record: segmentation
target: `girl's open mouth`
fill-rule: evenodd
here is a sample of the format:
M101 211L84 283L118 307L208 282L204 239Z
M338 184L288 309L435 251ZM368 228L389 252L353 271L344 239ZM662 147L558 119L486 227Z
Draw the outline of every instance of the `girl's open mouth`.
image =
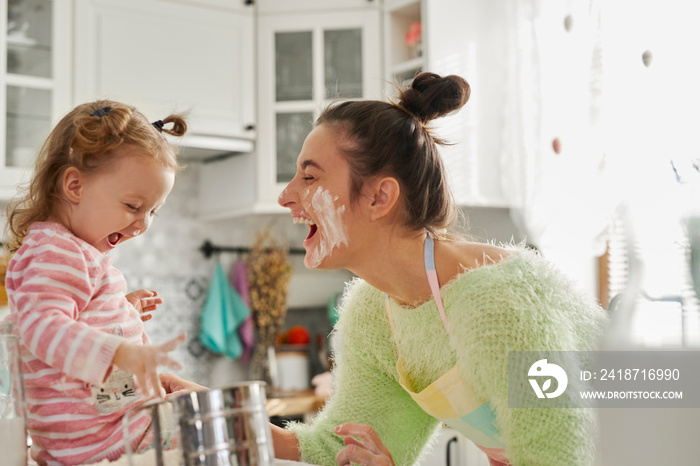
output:
M113 233L108 236L108 242L110 246L110 247L114 248L119 242L123 236L121 233Z

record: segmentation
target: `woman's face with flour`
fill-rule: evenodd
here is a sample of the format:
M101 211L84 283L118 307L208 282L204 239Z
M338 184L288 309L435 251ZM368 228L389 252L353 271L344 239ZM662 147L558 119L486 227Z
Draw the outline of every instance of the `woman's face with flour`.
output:
M297 171L294 178L281 193L278 199L279 204L290 209L294 223L306 223L309 227L309 233L303 244L306 250L305 267L312 268L337 269L346 267L341 258L350 246L349 241L351 231L357 227L350 203L350 167L340 151L340 146L345 137L340 130L325 125L321 125L312 130L306 139L297 161Z

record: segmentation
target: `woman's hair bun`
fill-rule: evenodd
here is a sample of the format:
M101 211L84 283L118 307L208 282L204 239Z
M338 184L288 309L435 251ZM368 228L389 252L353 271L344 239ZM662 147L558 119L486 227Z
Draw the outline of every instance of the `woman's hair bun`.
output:
M440 76L434 73L424 72L417 75L412 82L411 86L402 90L399 100L399 104L423 123L426 123L436 118L444 116L464 106L470 98L470 87L466 80L456 75Z

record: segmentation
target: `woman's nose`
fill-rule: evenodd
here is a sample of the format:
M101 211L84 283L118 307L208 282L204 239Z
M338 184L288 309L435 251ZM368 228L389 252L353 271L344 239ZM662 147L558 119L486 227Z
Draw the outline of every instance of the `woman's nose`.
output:
M278 197L278 202L282 207L291 208L294 204L293 195L290 189L291 181L283 190Z

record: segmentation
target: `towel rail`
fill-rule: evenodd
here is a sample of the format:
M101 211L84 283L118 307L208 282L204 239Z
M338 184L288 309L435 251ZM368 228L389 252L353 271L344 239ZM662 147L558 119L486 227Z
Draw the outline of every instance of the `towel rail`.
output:
M219 246L212 244L209 240L205 240L201 247L199 249L206 258L210 258L213 254L218 253L226 252L227 253L246 253L251 252L252 248L248 247L234 246ZM288 254L302 255L306 254L306 250L302 248L288 248Z

